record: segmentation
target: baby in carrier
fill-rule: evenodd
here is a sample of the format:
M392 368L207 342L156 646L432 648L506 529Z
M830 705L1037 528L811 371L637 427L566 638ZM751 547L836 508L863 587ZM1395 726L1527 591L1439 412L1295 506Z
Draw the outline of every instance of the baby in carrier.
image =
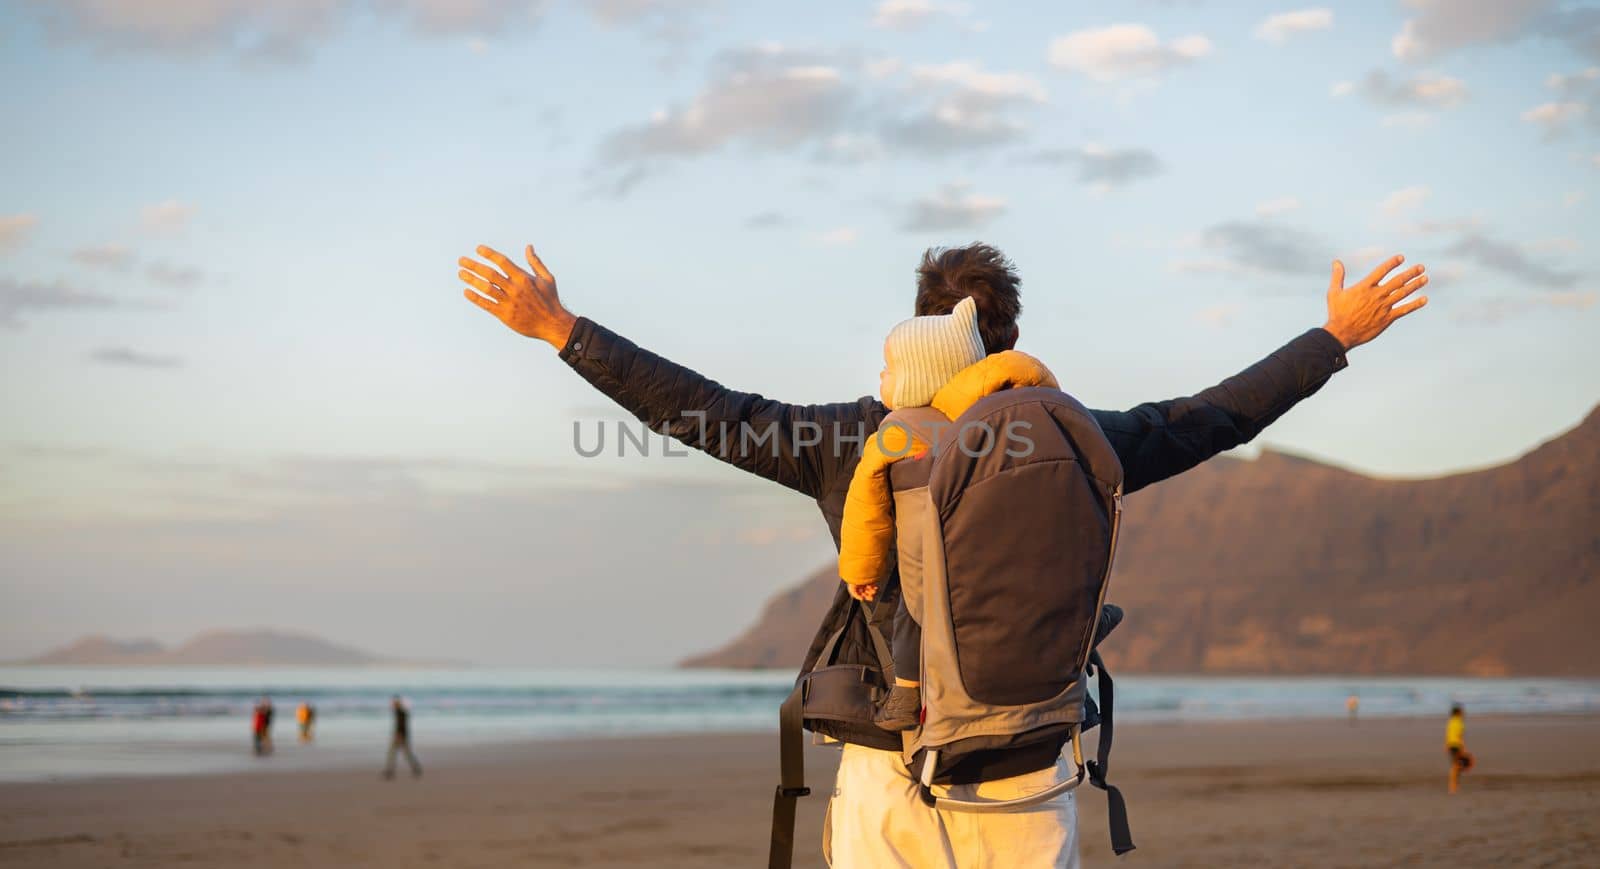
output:
M880 397L896 413L909 408L931 407L952 421L979 399L1002 389L1031 386L1057 387L1053 377L1038 360L1013 350L986 356L978 326L975 301L969 297L957 304L950 315L918 316L895 325L884 342L885 366L880 376ZM873 600L889 571L895 531L889 469L895 461L920 459L945 445L936 434L930 444L925 427L920 434L891 417L866 444L849 488L841 531L840 576L857 600ZM875 722L885 730L902 731L917 727L922 706L920 688L921 627L905 610L905 596L902 592L896 617L892 651L895 675L893 688L875 716Z

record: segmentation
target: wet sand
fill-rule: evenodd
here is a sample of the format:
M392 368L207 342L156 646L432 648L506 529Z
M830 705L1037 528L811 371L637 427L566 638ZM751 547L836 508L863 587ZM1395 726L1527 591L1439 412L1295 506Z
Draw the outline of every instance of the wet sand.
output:
M259 773L0 785L0 866L515 866L684 867L764 865L776 755L774 734L528 743L434 752L418 746L428 773L421 779L380 780L381 746L368 769L276 770L265 760ZM1103 795L1087 789L1080 795L1082 851L1086 865L1173 866L1595 865L1600 836L1600 717L1469 718L1467 738L1479 762L1456 797L1446 796L1441 720L1370 720L1352 728L1343 721L1123 726L1118 733L1111 775L1128 797L1138 851L1114 861L1106 839ZM821 746L809 750L808 777L818 795L802 800L796 866L820 866L820 826L838 752Z

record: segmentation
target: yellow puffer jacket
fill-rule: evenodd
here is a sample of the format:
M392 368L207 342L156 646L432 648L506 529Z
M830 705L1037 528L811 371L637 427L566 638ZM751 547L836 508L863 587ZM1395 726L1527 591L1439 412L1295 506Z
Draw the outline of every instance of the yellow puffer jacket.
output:
M922 454L929 446L911 437L903 427L893 426L868 439L848 490L842 522L839 573L844 582L856 586L881 582L887 575L894 536L893 499L888 477L890 465L902 458ZM1006 389L1039 386L1058 389L1057 381L1041 361L1013 349L989 356L956 374L936 393L931 406L953 421L983 397Z

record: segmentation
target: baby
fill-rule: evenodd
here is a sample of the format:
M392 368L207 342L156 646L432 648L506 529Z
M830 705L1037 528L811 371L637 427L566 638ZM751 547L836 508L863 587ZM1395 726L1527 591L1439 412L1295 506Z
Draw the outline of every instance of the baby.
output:
M975 301L969 297L957 304L950 315L914 317L895 326L884 341L885 366L880 376L880 397L892 411L931 406L952 421L983 396L1004 389L1026 386L1057 386L1053 376L1036 359L1012 350L987 356L978 327ZM873 600L889 571L895 531L888 471L894 461L922 456L930 447L907 427L890 423L866 444L849 489L841 529L840 576L857 600ZM919 723L921 699L919 677L921 628L906 612L903 594L896 617L893 654L895 673L893 688L874 718L879 727L893 731L909 730Z

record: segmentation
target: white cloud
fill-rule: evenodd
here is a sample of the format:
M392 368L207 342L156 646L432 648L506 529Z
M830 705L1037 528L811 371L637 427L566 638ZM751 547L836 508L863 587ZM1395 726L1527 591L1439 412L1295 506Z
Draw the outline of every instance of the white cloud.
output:
M736 143L767 150L801 151L826 162L852 163L875 159L889 149L935 155L1018 142L1029 132L1020 112L1045 102L1049 94L1038 80L1022 73L989 71L970 61L908 67L892 57L862 61L763 45L723 54L707 84L685 104L660 111L647 122L620 129L605 140L600 157L608 165L661 158L678 158L706 154Z
M125 245L113 244L82 247L71 252L69 256L74 262L93 267L121 271L132 265L136 258L134 252Z
M1355 88L1354 83L1346 81L1336 83L1330 87L1330 95L1334 97L1344 97L1354 92Z
M472 35L488 38L510 29L524 28L540 21L550 4L545 0L378 0L378 8L391 10L410 23L413 28L424 33L440 35Z
M856 229L849 227L838 227L819 234L818 241L826 245L834 246L849 245L854 243L860 238Z
M192 218L196 210L194 204L173 200L168 200L144 208L141 212L141 224L148 230L162 232L174 232L184 229Z
M951 230L980 228L1004 212L1008 204L1003 199L971 192L971 186L963 181L943 186L932 195L918 199L912 203L902 223L904 230L914 232L938 232Z
M0 216L0 252L7 252L21 246L32 233L38 222L37 216L32 214L17 214Z
M1529 259L1518 245L1478 233L1472 233L1461 238L1447 250L1447 254L1471 261L1484 268L1496 271L1531 285L1553 290L1572 290L1583 276L1577 272L1551 267L1542 262Z
M1572 92L1583 93L1592 90L1600 79L1600 67L1589 67L1577 73L1571 74L1551 74L1546 80L1547 88L1561 92Z
M1589 67L1577 73L1569 74L1551 74L1546 81L1546 87L1557 94L1558 99L1540 105L1523 113L1522 120L1540 126L1547 139L1560 138L1574 122L1587 118L1592 122L1600 123L1600 67Z
M1258 216L1265 217L1275 216L1297 210L1301 207L1301 203L1297 198L1290 196L1268 200L1258 203L1255 210Z
M56 35L109 49L142 51L173 56L229 54L289 60L306 57L312 47L352 24L396 19L414 31L425 35L477 37L466 44L475 52L489 39L527 30L544 19L554 0L28 0L27 4ZM578 4L603 25L645 25L660 37L682 41L689 36L686 22L710 0L581 0Z
M1564 133L1572 122L1585 116L1588 112L1588 108L1585 104L1577 102L1552 102L1539 105L1521 114L1521 120L1539 126L1547 137L1554 137Z
M1179 264L1179 271L1231 275L1266 274L1300 275L1315 272L1323 262L1323 245L1315 236L1279 221L1245 221L1233 220L1216 224L1205 229L1200 236L1200 245L1218 252L1225 259L1221 262L1209 261Z
M0 276L0 327L18 327L26 314L43 311L77 311L115 308L123 305L117 299L60 282L45 284L34 282L22 282Z
M1174 67L1191 63L1210 54L1212 43L1204 35L1192 34L1163 42L1154 31L1141 24L1122 24L1103 28L1079 31L1055 38L1049 45L1049 62L1057 68L1077 72L1097 81L1105 82L1154 77Z
M1077 167L1079 180L1091 185L1096 192L1104 192L1124 186L1135 181L1153 177L1164 171L1164 165L1153 152L1142 148L1114 148L1091 143L1079 147L1046 149L1029 156L1026 162L1055 165L1073 165Z
M1020 73L1002 73L986 72L978 65L968 62L954 62L940 65L924 65L913 68L910 74L915 82L939 86L955 86L965 99L977 102L1007 103L1016 101L1025 102L1044 102L1048 97L1044 87L1036 78Z
M876 9L872 21L872 26L882 29L902 31L915 30L929 22L940 11L938 6L928 0L883 0Z
M735 141L770 149L791 148L816 141L843 126L858 97L845 82L841 70L816 56L790 51L779 45L769 44L723 54L717 63L718 69L706 87L685 104L658 112L650 121L614 132L603 146L603 154L610 159L630 160L662 156L686 156L709 153Z
M679 7L697 4L683 0L581 0L580 4L587 8L591 15L604 24L613 25L631 22L654 15L671 12L675 5Z
M1334 18L1332 10L1324 8L1312 8L1272 15L1260 23L1253 33L1259 39L1276 43L1283 43L1293 34L1332 28Z
M970 62L955 62L939 65L919 65L909 71L909 91L921 97L906 103L906 114L888 121L883 135L898 147L934 153L1002 144L1020 139L1027 133L1027 125L1015 116L1018 108L1045 103L1049 95L1037 79L1021 73L989 72Z
M120 0L34 0L31 4L57 34L112 49L137 50L176 55L195 55L233 52L257 56L294 57L303 54L309 42L324 37L336 30L349 0L279 0L270 4L249 0L161 0L155 3Z
M1380 210L1384 213L1390 215L1396 215L1414 210L1422 204L1430 195L1429 187L1422 185L1413 185L1392 192L1380 202Z
M1394 56L1404 61L1423 61L1468 45L1509 41L1520 37L1540 15L1554 8L1554 0L1404 0L1415 16L1405 21L1390 43Z
M882 0L876 8L871 23L874 28L905 32L918 30L940 18L965 19L972 10L966 4L957 2L937 3L930 0ZM982 32L988 28L988 23L979 21L966 25L965 29L974 33Z
M721 0L574 0L575 4L584 8L603 27L611 29L628 28L648 38L662 52L656 61L664 70L685 61L690 47L712 31L705 22L706 13L720 5ZM537 20L545 10L554 5L553 0L524 0L532 8L529 17Z
M1361 82L1360 89L1363 95L1376 103L1393 106L1408 107L1447 108L1458 105L1468 97L1468 91L1465 82L1460 79L1434 73L1422 73L1409 79L1399 80L1392 79L1382 70L1372 70Z

